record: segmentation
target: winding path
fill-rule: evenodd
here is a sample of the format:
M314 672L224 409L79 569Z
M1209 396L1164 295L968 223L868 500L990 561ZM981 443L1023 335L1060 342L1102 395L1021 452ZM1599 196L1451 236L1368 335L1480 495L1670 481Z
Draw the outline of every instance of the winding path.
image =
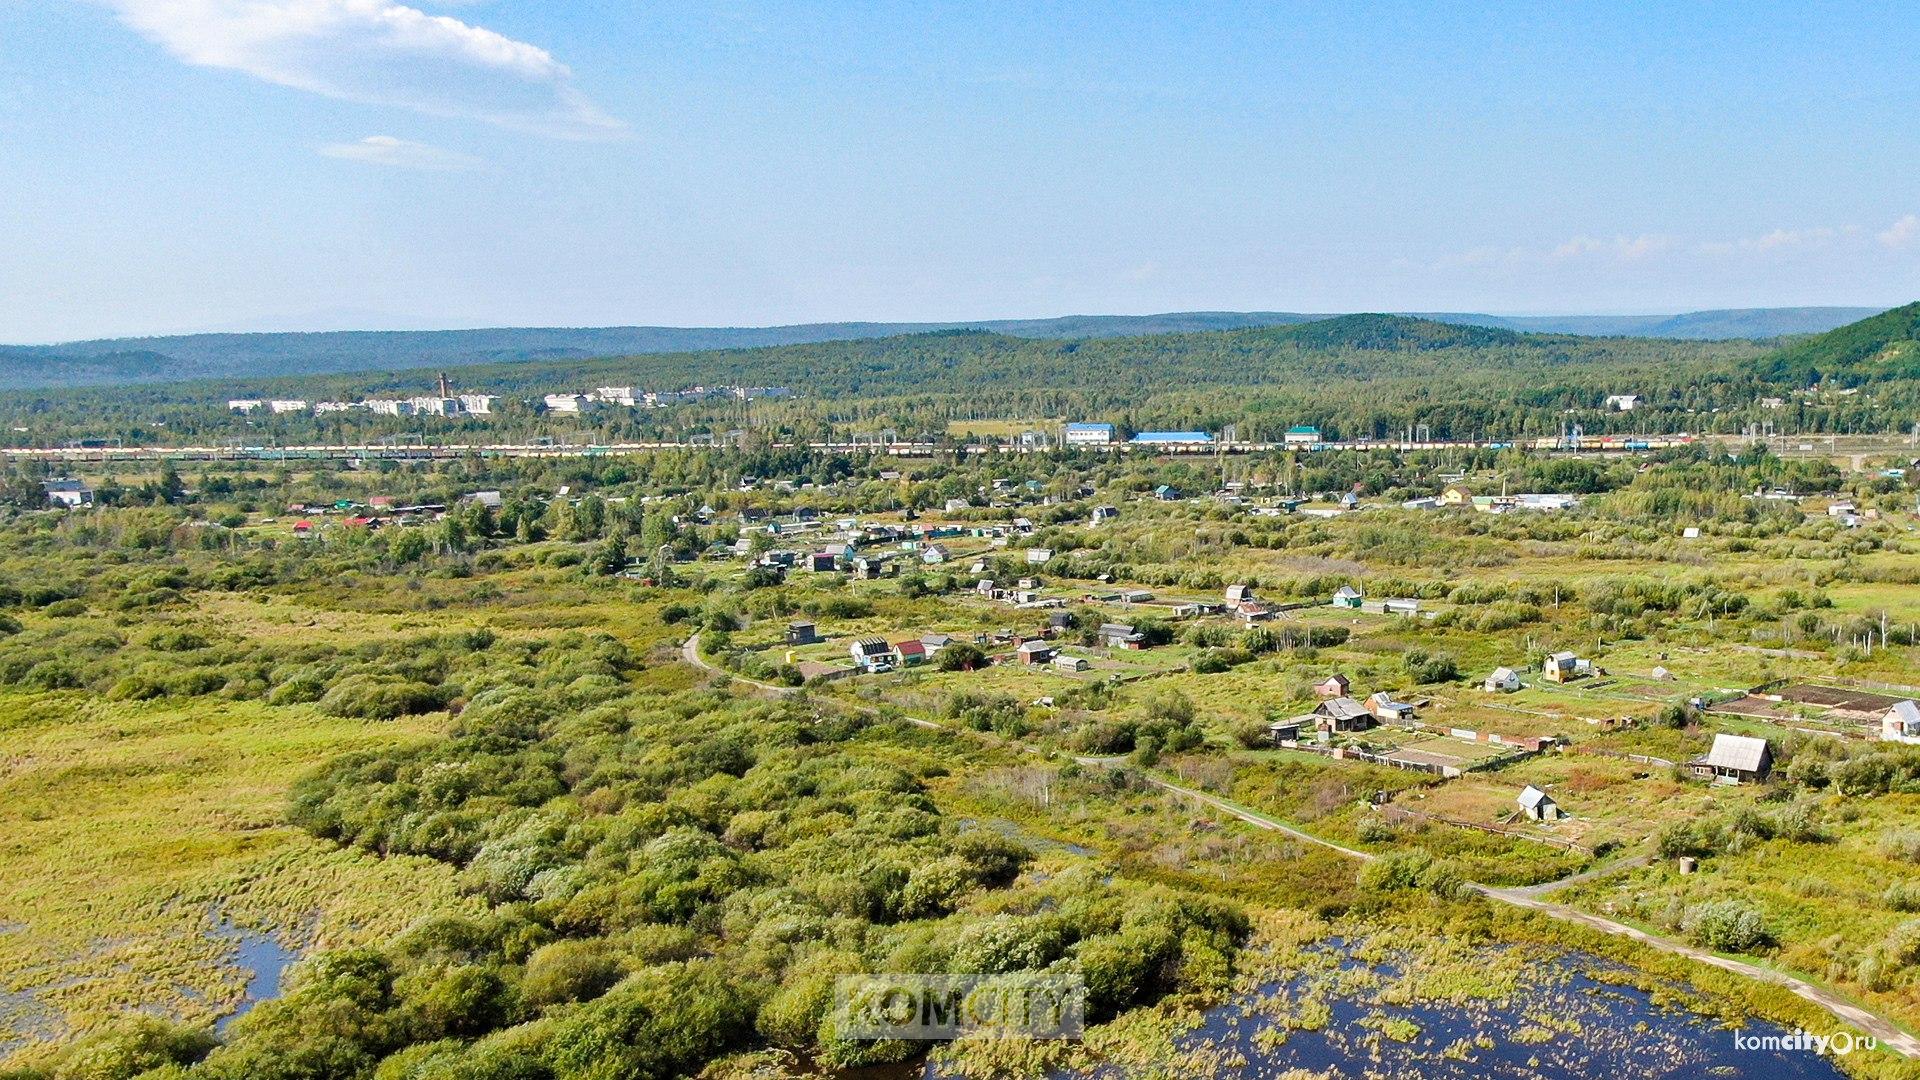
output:
M700 633L696 632L689 637L681 648L682 659L690 665L705 671L722 675L760 690L778 695L790 695L798 692L800 688L783 686L764 682L721 668L706 661L699 651Z
M1920 1039L1886 1018L1848 1000L1837 993L1794 976L1748 962L1726 957L1601 916L1541 898L1547 892L1645 863L1648 857L1640 858L1535 886L1504 888L1472 883L1469 888L1490 899L1618 936L1626 937L1649 947L1781 987L1851 1023L1860 1032L1909 1058L1920 1058ZM1230 801L1142 772L1148 782L1166 791L1200 802L1257 828L1330 849L1363 862L1377 859L1378 855L1332 842ZM763 683L714 666L699 655L697 632L683 645L682 654L688 663L707 671L720 673L765 691L790 695L796 689ZM1118 767L1125 759L1109 757L1077 757L1073 760L1086 766ZM916 726L943 731L957 730L923 718L901 717ZM994 739L998 743L1038 753L1038 748L1011 740Z

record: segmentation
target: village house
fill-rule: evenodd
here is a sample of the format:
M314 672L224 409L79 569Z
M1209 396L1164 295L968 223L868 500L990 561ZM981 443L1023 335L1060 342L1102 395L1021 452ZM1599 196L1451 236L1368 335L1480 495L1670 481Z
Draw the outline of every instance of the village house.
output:
M1396 700L1388 691L1378 691L1368 697L1365 704L1369 712L1377 719L1388 722L1410 721L1415 715L1415 708L1410 704Z
M1317 695L1323 698L1330 698L1346 696L1350 688L1350 681L1344 674L1334 673L1321 682L1315 685L1314 689Z
M1724 784L1737 784L1762 781L1767 777L1772 765L1771 749L1766 739L1720 733L1715 735L1710 753L1688 761L1688 767L1696 777Z
M1225 592L1225 600L1231 604L1236 604L1257 599L1253 587L1242 583L1238 583L1227 586Z
M95 504L95 493L88 485L77 479L66 478L43 481L42 485L48 505L71 509L90 507Z
M1116 518L1119 514L1118 508L1110 505L1097 506L1092 510L1090 519L1092 525L1099 525Z
M1912 700L1902 700L1891 707L1882 717L1880 737L1884 741L1912 744L1920 744L1920 705Z
M920 642L930 657L941 649L952 643L954 639L949 635L937 632L932 632L921 635Z
M949 558L950 554L947 548L939 544L929 544L921 553L921 562L930 565L944 564Z
M1339 696L1323 702L1313 711L1319 727L1336 732L1359 731L1373 726L1375 718L1364 705L1348 696Z
M1536 821L1549 821L1558 820L1561 816L1561 811L1556 802L1548 794L1536 787L1528 784L1517 798L1517 802L1527 818Z
M1098 640L1101 645L1108 648L1137 649L1144 648L1144 638L1132 624L1106 623L1101 625L1098 631Z
M1031 565L1043 565L1052 559L1054 554L1053 550L1048 548L1028 548L1025 554L1026 562Z
M1182 492L1170 485L1161 484L1154 489L1154 495L1157 500L1164 501L1176 501L1182 498Z
M1639 405L1640 397L1636 394L1618 394L1607 396L1603 406L1606 410L1625 412L1633 411Z
M803 646L813 644L820 640L817 634L816 626L813 622L804 620L795 620L788 624L785 635L785 643L790 646Z
M1356 610L1361 610L1364 600L1362 592L1358 589L1351 586L1342 586L1333 594L1331 606Z
M1291 719L1274 721L1268 725L1269 742L1275 745L1297 742L1301 729L1312 719L1296 717Z
M834 552L828 551L817 551L810 554L808 558L808 569L815 572L835 572L838 567L838 561Z
M892 670L894 653L891 647L884 639L877 637L870 637L857 640L850 645L849 650L855 665L860 669L869 673L879 673Z
M1089 669L1089 661L1083 657L1060 654L1053 657L1051 662L1053 667L1057 670L1068 672L1083 672Z
M894 644L893 653L896 663L903 667L919 665L926 662L928 655L923 642L917 639L908 639Z
M1495 669L1483 682L1483 689L1490 692L1512 692L1521 689L1521 681L1517 672L1513 668L1503 666Z
M1045 665L1055 656L1055 649L1052 644L1043 640L1034 640L1021 643L1016 649L1017 658L1021 663L1029 665Z
M1543 664L1542 675L1546 681L1557 683L1566 683L1591 672L1591 662L1578 658L1575 653L1563 651L1549 655Z
M1439 505L1446 508L1472 508L1474 504L1474 493L1461 483L1451 483L1444 487L1439 497Z
M1317 427L1309 425L1296 425L1288 428L1283 435L1283 444L1290 446L1311 446L1322 442L1322 435Z

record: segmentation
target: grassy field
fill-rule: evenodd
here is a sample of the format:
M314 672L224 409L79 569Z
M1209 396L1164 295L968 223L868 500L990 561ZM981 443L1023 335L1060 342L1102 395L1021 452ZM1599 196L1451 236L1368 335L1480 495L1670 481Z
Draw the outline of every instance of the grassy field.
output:
M433 737L444 715L383 724L320 717L310 707L274 708L252 703L189 706L103 701L78 691L33 696L0 694L0 885L0 1018L16 1038L60 1035L73 1019L85 1024L129 1008L153 1009L193 1022L210 1022L238 1003L247 977L235 963L232 944L211 934L218 920L270 933L290 947L305 950L384 940L425 911L463 908L446 866L422 859L384 859L332 847L283 824L287 790L295 777L338 752L406 746Z

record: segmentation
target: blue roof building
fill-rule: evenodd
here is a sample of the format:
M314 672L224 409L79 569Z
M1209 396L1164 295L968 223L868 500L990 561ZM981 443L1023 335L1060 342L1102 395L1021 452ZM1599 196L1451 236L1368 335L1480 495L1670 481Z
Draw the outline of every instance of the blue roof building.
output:
M1110 423L1069 422L1065 425L1064 434L1066 444L1107 444L1114 440L1116 433L1114 425Z

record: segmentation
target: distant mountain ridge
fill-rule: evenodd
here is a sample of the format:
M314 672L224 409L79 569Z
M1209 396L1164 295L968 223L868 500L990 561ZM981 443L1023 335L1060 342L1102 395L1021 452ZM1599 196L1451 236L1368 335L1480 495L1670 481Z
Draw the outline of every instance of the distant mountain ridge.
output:
M629 327L205 334L99 340L35 346L0 346L0 389L145 383L217 378L244 379L762 347L879 338L947 330L981 330L1021 338L1095 339L1289 326L1338 320L1337 316L1281 312L1184 312L1135 316L1070 316L1044 319L930 323L841 322L753 328ZM1465 313L1432 313L1413 316L1439 323L1522 332L1695 339L1766 338L1828 331L1874 314L1879 308L1825 308L1707 310L1673 316L1500 316ZM1408 340L1395 347L1428 347Z

